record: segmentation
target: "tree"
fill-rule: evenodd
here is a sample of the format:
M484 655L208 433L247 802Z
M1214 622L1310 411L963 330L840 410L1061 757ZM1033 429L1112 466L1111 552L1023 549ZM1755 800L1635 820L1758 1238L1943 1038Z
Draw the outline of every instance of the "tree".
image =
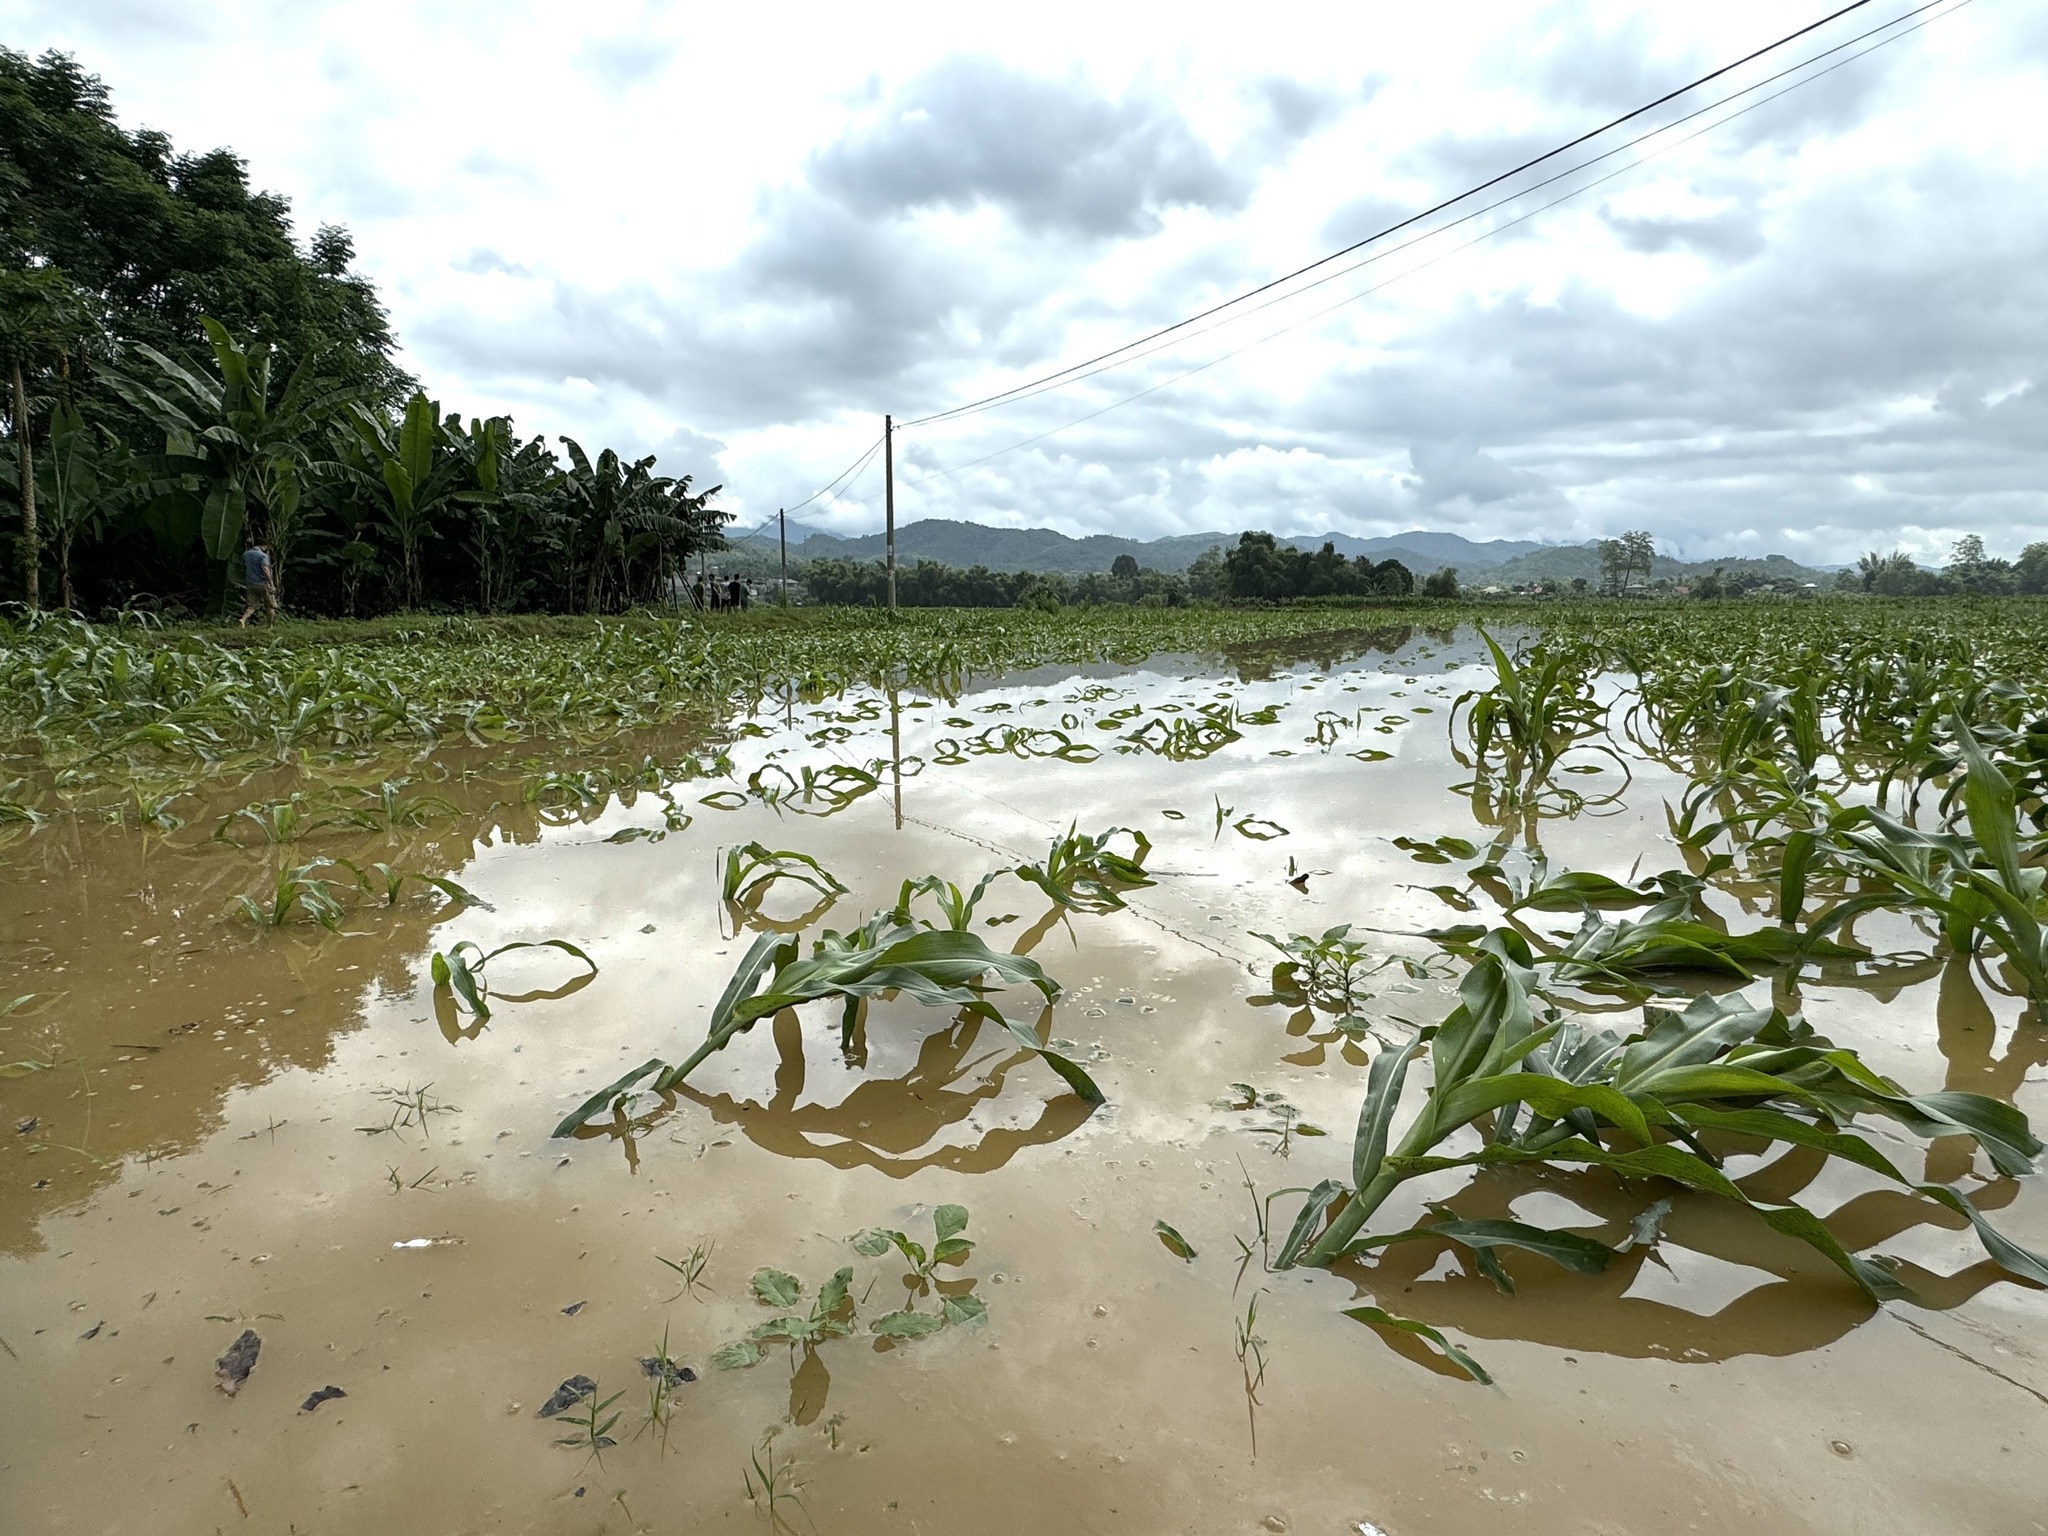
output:
M1134 556L1127 553L1116 556L1111 565L1110 574L1117 581L1134 582L1138 579L1140 569L1139 563Z
M369 493L385 527L398 545L400 557L399 590L402 607L416 609L421 601L421 547L441 511L467 492L490 493L480 482L488 478L490 490L496 485L495 436L489 438L481 461L466 468L457 455L445 450L438 405L416 390L396 423L357 403L347 421L357 440L345 469L351 479Z
M2014 568L2007 561L1990 558L1980 535L1968 534L1959 538L1954 545L1945 575L1960 591L1980 595L1994 595L2013 591L2016 584Z
M72 547L77 534L96 520L102 509L102 468L103 446L97 433L69 403L60 402L53 412L46 462L48 471L46 478L51 493L48 508L50 531L57 547L61 603L67 611L75 609L71 564Z
M1455 567L1445 567L1425 578L1422 587L1422 595L1429 598L1453 599L1459 596L1460 590L1458 571Z
M131 406L152 416L165 431L168 451L143 462L159 474L164 495L198 497L200 537L207 557L222 569L239 555L252 507L271 545L273 579L280 591L290 556L308 472L327 463L321 428L361 393L316 375L314 358L301 361L279 391L271 390L275 348L268 342L238 343L217 319L201 317L218 377L205 376L145 344L134 349L155 367L154 382L110 372L107 381Z
M250 187L244 162L227 149L180 155L161 132L126 132L116 123L107 87L65 54L50 51L35 61L0 47L0 252L0 266L60 268L109 320L116 343L144 343L175 355L198 338L201 315L212 315L236 332L272 338L292 362L322 352L335 376L379 399L396 399L404 378L391 360L392 336L372 286L347 272L347 234L329 227L316 236L311 257L296 249L288 200Z
M1200 554L1189 566L1186 579L1192 597L1203 600L1215 600L1228 594L1228 579L1221 546L1212 546Z
M2015 565L2016 586L2019 592L2027 594L2048 594L2048 542L2033 542L2025 547Z
M1619 538L1602 540L1598 546L1601 561L1603 589L1611 595L1626 597L1636 577L1640 576L1646 583L1651 574L1655 551L1653 538L1646 530L1624 532Z
M62 359L90 328L89 316L80 295L60 270L47 266L25 270L0 271L0 361L7 368L11 385L9 400L10 426L16 452L15 483L22 514L21 556L26 603L31 610L39 607L41 550L37 513L33 405L27 385L39 370Z

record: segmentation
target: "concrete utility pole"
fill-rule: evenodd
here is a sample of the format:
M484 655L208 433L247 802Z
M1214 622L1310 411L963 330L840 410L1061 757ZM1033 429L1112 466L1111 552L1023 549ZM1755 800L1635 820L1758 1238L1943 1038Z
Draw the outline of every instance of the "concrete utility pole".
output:
M787 560L786 513L785 509L778 509L778 518L781 570L781 580L779 590L781 606L787 607Z
M887 568L888 607L893 613L897 607L895 520L893 466L893 422L891 416L885 415L884 451L885 455L886 556Z

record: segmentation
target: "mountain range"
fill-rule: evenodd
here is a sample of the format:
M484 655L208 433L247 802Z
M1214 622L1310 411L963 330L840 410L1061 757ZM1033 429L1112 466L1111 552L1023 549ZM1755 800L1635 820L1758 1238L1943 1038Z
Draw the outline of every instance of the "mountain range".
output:
M896 542L899 563L927 559L962 568L979 564L993 570L1055 572L1077 575L1108 570L1119 555L1130 554L1143 566L1166 572L1182 572L1209 548L1235 545L1238 535L1223 531L1172 536L1146 541L1101 534L1074 538L1050 529L1009 529L942 519L929 519L900 526ZM1366 554L1376 561L1395 559L1421 575L1452 564L1468 575L1477 575L1553 547L1535 541L1513 540L1472 541L1455 534L1418 530L1394 536L1365 538L1334 532L1282 540L1302 549L1315 549L1327 542L1348 558ZM875 561L886 556L881 533L848 538L793 523L788 531L792 559L834 558Z
M899 528L896 548L900 564L925 559L960 568L980 565L995 571L1059 572L1072 576L1108 571L1118 555L1132 555L1143 568L1181 573L1208 549L1233 547L1239 535L1218 531L1140 540L1101 534L1075 538L1051 529L1011 529L943 519L926 519ZM1597 542L1559 543L1505 539L1475 541L1453 533L1417 529L1394 535L1366 538L1335 532L1284 538L1282 542L1312 551L1327 542L1343 555L1398 560L1418 577L1453 566L1468 586L1568 582L1580 577L1596 587L1602 577ZM1714 572L1823 584L1833 579L1834 567L1804 567L1781 555L1684 561L1660 553L1654 561L1653 576L1683 581ZM791 563L830 558L877 562L886 555L882 534L845 537L793 522L788 528ZM728 564L743 571L766 575L775 569L777 546L773 526L736 539Z

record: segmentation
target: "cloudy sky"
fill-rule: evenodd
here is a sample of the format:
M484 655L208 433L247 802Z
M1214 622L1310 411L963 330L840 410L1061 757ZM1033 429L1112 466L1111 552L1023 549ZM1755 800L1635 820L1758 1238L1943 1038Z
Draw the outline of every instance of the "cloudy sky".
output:
M190 151L228 144L313 227L345 222L393 314L408 364L447 405L660 458L664 472L695 474L749 525L813 494L877 438L883 412L918 419L1107 350L1370 235L1835 9L1823 0L1275 5L764 6L379 0L0 0L0 39L18 50L67 49L109 82L124 124L159 127ZM1834 53L1785 80L1712 104L1922 3L1876 0L1806 40L1489 195L1509 202L1450 228L1470 203L1358 254L1379 259L1066 387L899 437L898 514L1149 536L1239 527L1577 540L1641 526L1686 556L1781 552L1830 564L1877 544L1937 556L1967 530L2007 554L2048 527L2048 7L2019 0L1942 0L1888 47ZM798 514L818 527L865 532L881 523L879 462ZM1704 107L1706 114L1630 148L1625 140ZM1617 152L1540 190L1531 183L1609 150Z

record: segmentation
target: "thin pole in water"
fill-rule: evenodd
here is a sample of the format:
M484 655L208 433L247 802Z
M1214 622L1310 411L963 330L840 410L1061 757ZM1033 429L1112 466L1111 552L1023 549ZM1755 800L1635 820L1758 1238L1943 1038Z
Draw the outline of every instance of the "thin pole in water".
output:
M778 521L781 558L781 577L779 589L781 606L787 607L787 562L786 513L784 509L778 509Z
M897 607L895 517L893 469L893 424L891 416L885 415L885 431L884 436L885 466L886 547L888 607L893 613Z

